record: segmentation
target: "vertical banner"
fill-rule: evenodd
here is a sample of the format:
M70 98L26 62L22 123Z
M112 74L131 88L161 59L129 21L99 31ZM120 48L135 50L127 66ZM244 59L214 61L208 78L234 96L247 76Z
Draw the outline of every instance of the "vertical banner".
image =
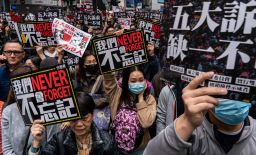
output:
M172 62L170 68L171 71L179 73L181 80L189 82L196 76L207 71L213 71L216 73L211 80L205 82L203 86L216 87L221 87L225 88L229 91L228 95L221 98L228 98L234 100L239 100L249 102L256 100L256 56L255 58L256 50L256 34L256 21L255 17L256 7L256 1L213 1L203 1L192 3L187 0L183 0L172 6L174 16L171 16L171 21L169 37L168 41L167 58Z
M140 28L144 30L144 34L146 38L146 41L153 42L155 43L155 47L159 47L160 40L161 36L161 27L159 23L150 22L142 20L138 22L138 25L139 23L138 28Z
M84 23L84 24L88 26L92 26L94 28L102 28L103 24L102 26L102 17L100 13L91 13L89 14L85 14L83 15Z
M60 13L59 10L48 10L50 11L46 11L38 12L37 15L38 21L53 21L54 18L59 18L60 17Z
M69 72L65 65L61 65L54 68L48 69L27 74L12 78L11 79L11 85L13 89L17 102L20 112L24 121L26 125L31 125L35 119L40 119L44 121L44 125L48 125L63 122L81 118L79 111L75 94L73 89L72 82L70 78Z
M54 33L57 43L63 46L64 49L72 54L76 55L77 56L82 57L82 56L86 49L92 36L89 34L71 25L60 19L55 18L53 22L52 28L52 32Z
M19 39L24 45L26 47L32 47L37 45L44 46L49 46L56 45L57 43L53 35L52 30L52 23L50 22L28 22L26 23L17 23L16 31L18 35Z
M131 32L127 32L120 36L108 36L93 40L93 42L94 50L97 56L98 64L99 64L101 73L106 73L111 72L144 63L148 62L146 49L145 47L144 36L142 31L129 31Z

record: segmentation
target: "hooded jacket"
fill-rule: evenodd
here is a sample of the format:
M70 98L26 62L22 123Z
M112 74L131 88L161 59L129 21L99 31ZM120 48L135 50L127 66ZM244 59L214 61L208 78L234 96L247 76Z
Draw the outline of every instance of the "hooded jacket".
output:
M156 137L150 141L143 155L155 155L159 154L164 155L251 155L255 154L256 150L256 133L255 120L249 116L249 125L245 126L239 139L233 146L230 151L226 154L217 141L214 135L213 125L205 118L201 126L197 127L194 131L189 141L184 141L178 136L174 126L175 126L176 121L170 125L164 130Z

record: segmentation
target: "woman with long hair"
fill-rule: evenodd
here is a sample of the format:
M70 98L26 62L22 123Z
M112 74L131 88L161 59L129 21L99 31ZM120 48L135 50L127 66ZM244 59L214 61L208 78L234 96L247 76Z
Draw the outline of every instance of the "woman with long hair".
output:
M154 98L150 93L147 88L147 86L143 71L138 67L136 66L123 70L122 77L122 84L119 88L114 74L104 74L104 84L107 96L109 96L111 112L111 117L113 121L112 127L116 142L118 147L120 151L126 154L142 154L145 147L150 139L148 128L152 125L155 120L156 116L156 102Z

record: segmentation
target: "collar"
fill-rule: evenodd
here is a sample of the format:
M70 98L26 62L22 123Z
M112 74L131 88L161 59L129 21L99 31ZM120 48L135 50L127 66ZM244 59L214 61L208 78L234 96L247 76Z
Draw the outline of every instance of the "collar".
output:
M241 140L242 141L252 135L253 131L256 130L255 127L254 123L255 123L253 118L249 116L244 120L244 128L242 134L240 138L237 142L238 144ZM212 139L215 139L214 132L214 126L210 120L208 114L208 112L205 116L204 120L202 124L203 127L208 134Z
M79 151L77 149L77 144L76 142L75 135L69 127L65 132L65 134L64 132L65 137L63 141L63 145L71 151L69 152L75 152ZM91 130L92 134L91 132L92 140L92 147L91 151L96 150L101 147L104 143L99 130L93 122L91 125Z

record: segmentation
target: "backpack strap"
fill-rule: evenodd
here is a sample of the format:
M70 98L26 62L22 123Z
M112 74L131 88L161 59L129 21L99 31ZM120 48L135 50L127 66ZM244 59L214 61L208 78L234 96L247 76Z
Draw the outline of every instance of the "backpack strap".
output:
M98 75L94 84L90 93L97 93L99 90L103 81L103 77L104 76L100 75L99 76Z

